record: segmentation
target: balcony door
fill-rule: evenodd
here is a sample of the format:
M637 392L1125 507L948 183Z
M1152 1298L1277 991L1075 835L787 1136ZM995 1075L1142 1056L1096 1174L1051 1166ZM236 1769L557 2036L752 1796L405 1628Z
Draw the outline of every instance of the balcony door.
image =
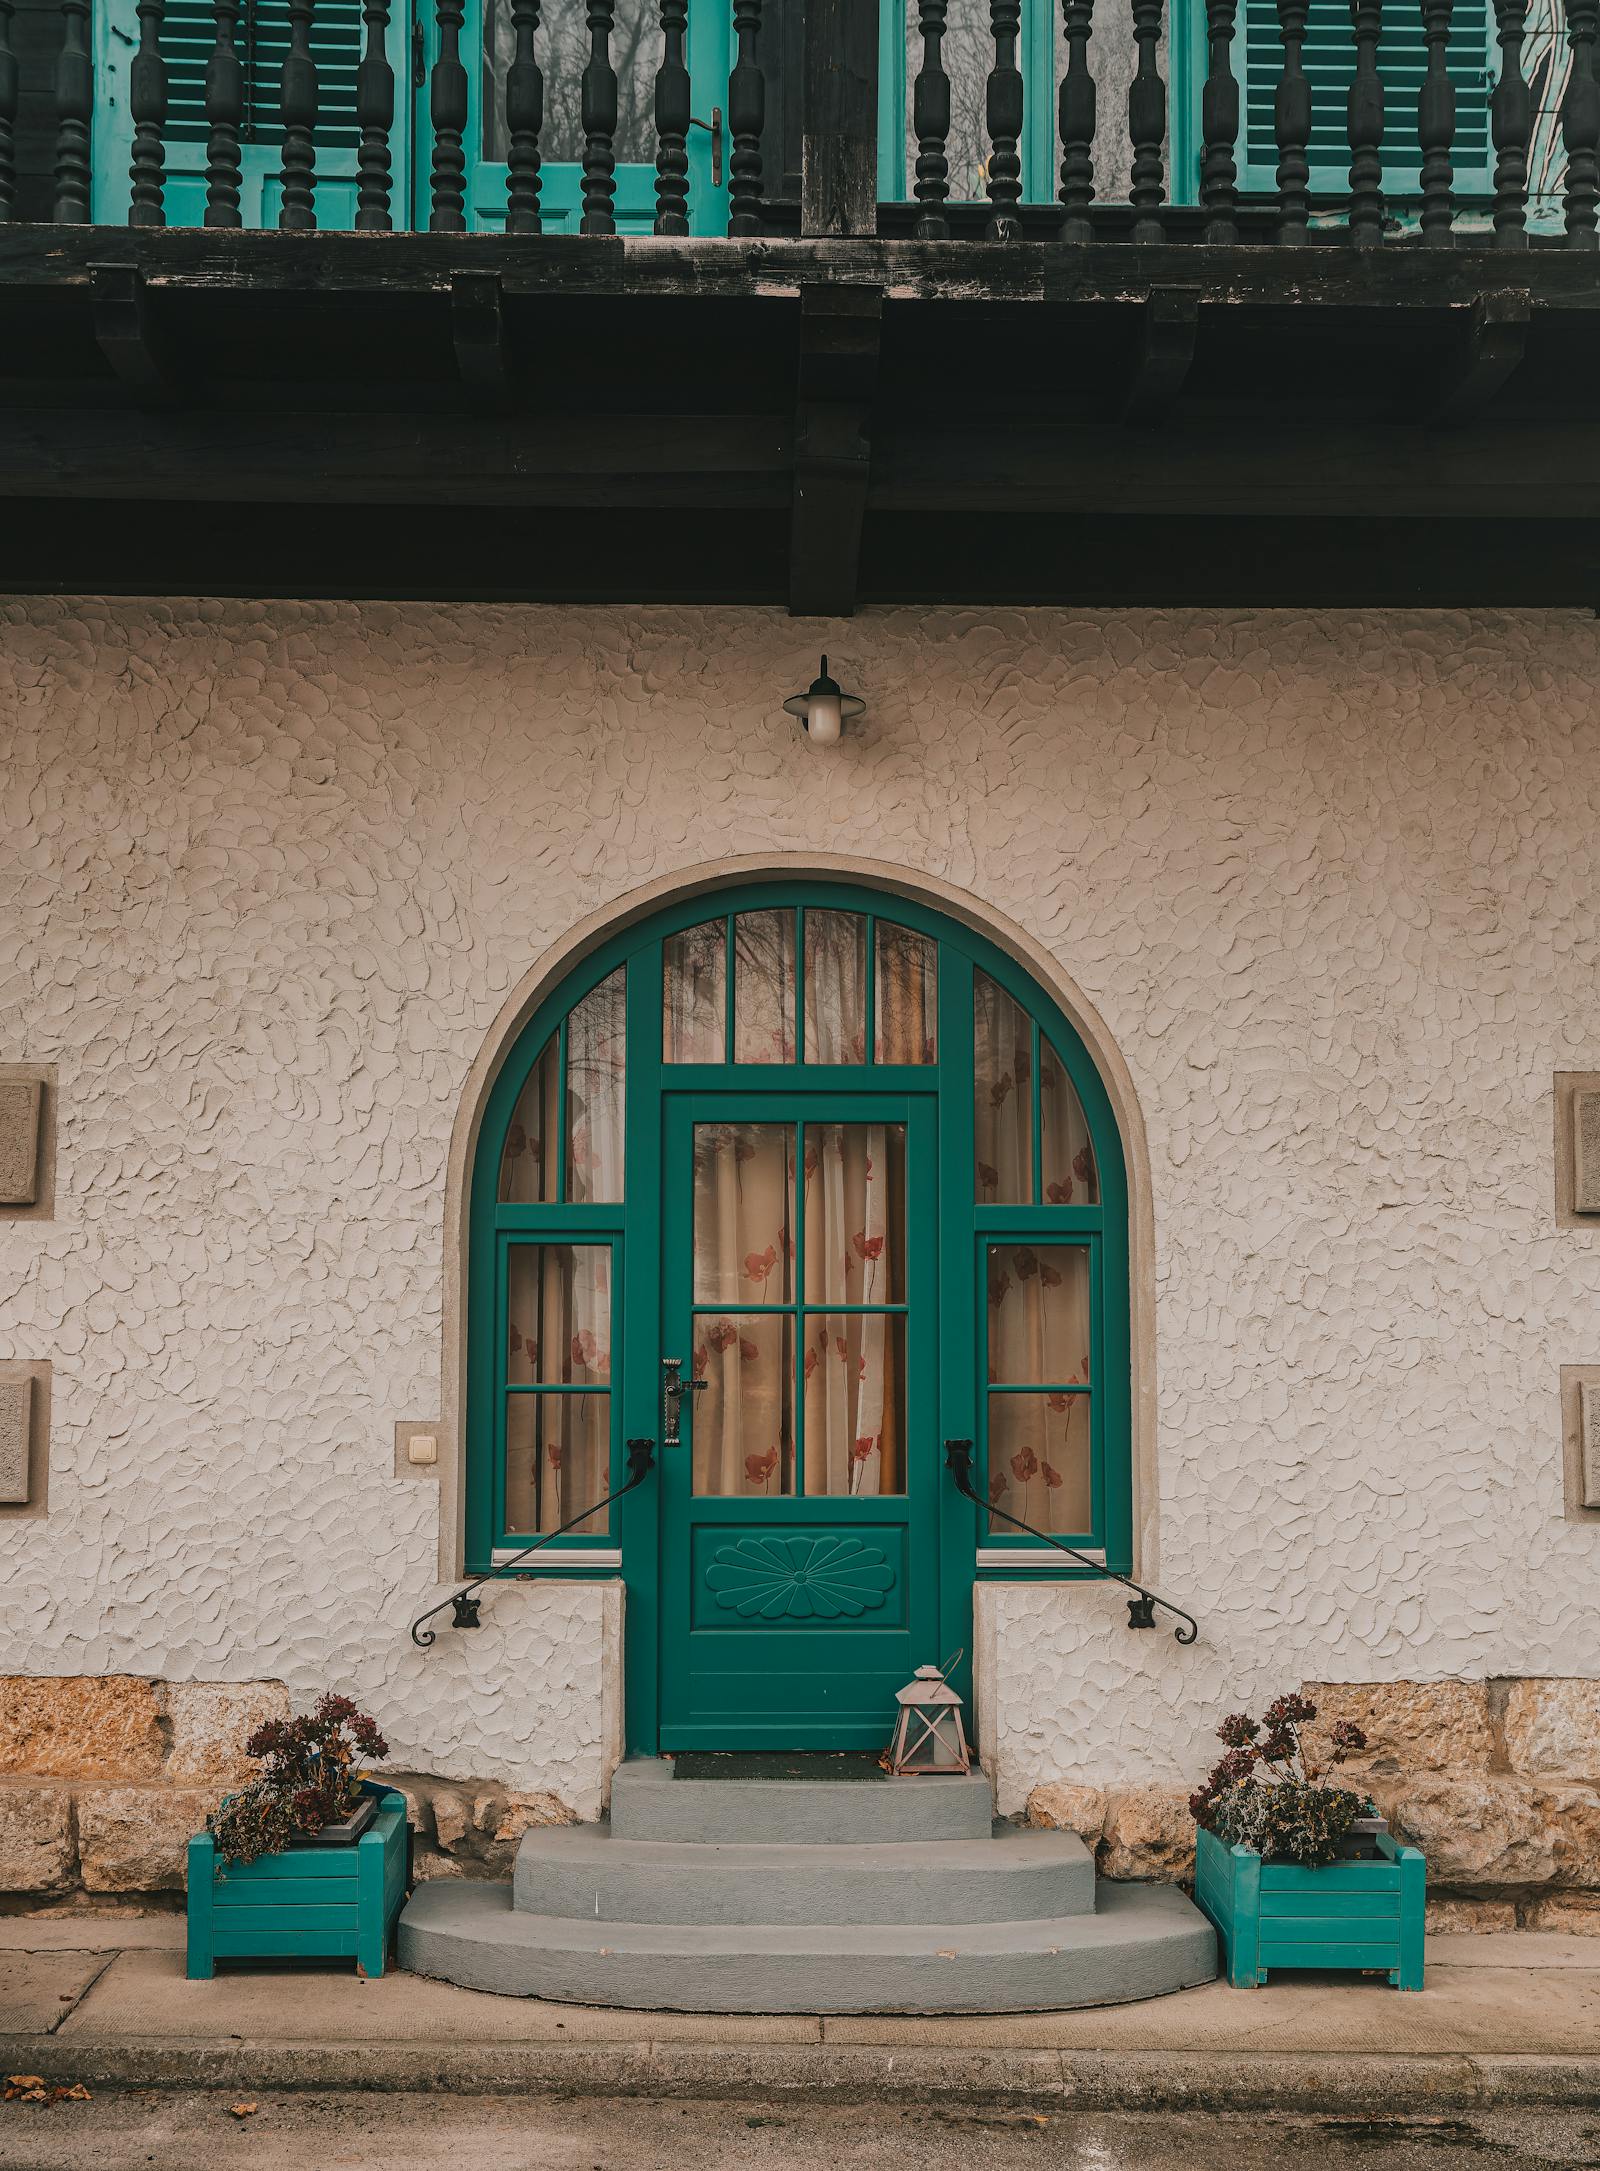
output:
M534 51L543 76L543 125L540 138L540 217L544 233L577 234L583 213L582 77L591 51L583 0L544 0ZM656 205L655 81L663 50L658 0L615 0L610 56L618 87L613 213L618 234L651 233ZM471 0L461 46L468 65L467 224L474 231L502 231L506 218L509 146L505 110L506 77L517 46L511 0ZM687 146L690 233L726 232L728 143L725 118L731 13L727 5L689 0L685 55L691 78L692 125ZM431 135L426 88L418 88L417 225L427 225ZM431 9L423 9L421 73L430 70L438 42Z

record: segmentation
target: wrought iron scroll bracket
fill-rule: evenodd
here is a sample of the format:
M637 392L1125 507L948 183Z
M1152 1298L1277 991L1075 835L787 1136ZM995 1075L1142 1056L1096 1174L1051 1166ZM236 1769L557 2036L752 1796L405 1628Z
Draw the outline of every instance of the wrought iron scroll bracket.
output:
M632 1438L626 1442L628 1474L622 1484L556 1529L543 1534L418 1617L410 1626L411 1641L422 1649L434 1644L437 1632L423 1625L449 1608L452 1628L474 1629L481 1626L479 1592L487 1582L506 1578L529 1555L554 1542L637 1488L653 1469L656 1442L649 1438Z
M1187 1647L1198 1638L1198 1624L1191 1614L1055 1536L1045 1532L987 1501L976 1489L972 1480L973 1441L966 1439L945 1440L947 1466L959 1491L990 1515L1008 1523L1084 1565L1100 1577L1115 1581L1134 1594L1128 1601L1130 1628L1151 1630L1155 1625L1154 1610L1158 1605L1180 1623L1173 1631L1175 1640Z

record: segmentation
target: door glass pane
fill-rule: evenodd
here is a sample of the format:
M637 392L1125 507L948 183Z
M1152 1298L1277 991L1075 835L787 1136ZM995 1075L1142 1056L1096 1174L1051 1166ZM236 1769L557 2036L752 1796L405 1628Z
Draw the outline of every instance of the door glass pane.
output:
M516 1244L508 1253L508 1312L507 1385L542 1384L600 1385L609 1382L611 1353L611 1250L608 1245Z
M772 1304L788 1302L792 1296L794 1157L794 1127L782 1124L734 1123L696 1126L694 1145L693 1295L698 1304Z
M975 972L976 1156L976 1198L985 1203L1031 1203L1033 1195L1032 1068L1032 1026L1024 1012L986 973Z
M497 1196L500 1203L547 1203L555 1200L558 1177L556 1143L557 1135L559 1076L558 1039L553 1035L545 1045L517 1101L503 1151Z
M810 1064L863 1063L865 1059L866 961L866 922L861 915L827 910L808 910L805 921L804 1060Z
M792 911L772 910L739 914L735 920L735 1060L740 1063L793 1063L795 1059L795 916Z
M879 1063L932 1064L936 1058L937 945L931 938L905 927L879 921L876 925L875 1058Z
M1088 1252L1084 1246L1019 1244L989 1246L987 1267L988 1378L992 1382L1058 1386L1085 1383L1089 1380L1090 1320Z
M666 939L664 947L664 994L663 1057L666 1062L722 1063L726 1058L726 921L717 920L687 929Z
M995 59L988 0L950 0L941 51L950 94L950 126L946 149L951 200L983 199L989 151L986 123L987 77ZM918 8L906 7L906 140L900 192L909 199L918 151L914 109L914 85L923 60ZM1030 79L1026 90L1029 101L1040 94ZM1053 98L1048 84L1041 92L1048 102Z
M1090 1397L1086 1395L989 1394L988 1399L989 1439L989 1496L991 1503L1046 1533L1070 1536L1085 1534L1091 1529ZM991 1531L997 1535L1022 1536L1004 1521L990 1518Z
M625 968L618 968L575 1007L568 1024L567 1080L568 1164L567 1197L572 1202L620 1201L623 1197L625 1052Z
M1088 1130L1080 1099L1057 1055L1047 1042L1041 1041L1040 1057L1042 1198L1046 1203L1090 1205L1099 1203L1097 1176Z
M840 1496L896 1494L905 1492L905 1316L855 1312L808 1314L805 1321L804 1378L804 1491L809 1494Z
M557 1529L610 1491L610 1395L603 1393L561 1394L531 1393L506 1396L506 1531L513 1534L532 1534ZM609 1512L583 1519L574 1536L602 1536L609 1532Z
M547 163L582 161L581 81L590 50L582 0L544 0L535 52L544 75L544 121L540 139L540 158ZM656 0L617 0L609 53L618 81L617 163L655 163L654 81L663 48ZM509 150L505 119L505 78L516 48L511 0L488 0L484 13L483 152L487 160L505 162Z
M902 1303L905 1287L905 1126L901 1124L808 1124L805 1128L804 1211L806 1300L813 1304Z
M698 1315L692 1373L707 1385L685 1401L691 1427L693 1491L725 1497L783 1496L795 1492L795 1470L793 1398L794 1366L794 1322L792 1314Z

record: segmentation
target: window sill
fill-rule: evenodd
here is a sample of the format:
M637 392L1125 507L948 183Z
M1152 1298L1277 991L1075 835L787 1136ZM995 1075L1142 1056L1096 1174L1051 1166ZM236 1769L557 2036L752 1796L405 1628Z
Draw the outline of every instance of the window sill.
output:
M535 1573L542 1569L586 1569L614 1571L622 1567L622 1553L620 1548L561 1548L543 1548L538 1558L527 1563L527 1572ZM501 1568L519 1559L517 1548L495 1549L491 1557L491 1568Z

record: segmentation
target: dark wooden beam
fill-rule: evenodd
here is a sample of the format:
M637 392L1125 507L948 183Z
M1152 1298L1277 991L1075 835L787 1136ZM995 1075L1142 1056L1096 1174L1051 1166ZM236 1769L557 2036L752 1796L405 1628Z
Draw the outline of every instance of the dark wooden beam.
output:
M1157 289L1145 303L1130 386L1123 407L1123 422L1142 427L1153 427L1167 420L1187 377L1196 349L1199 309L1198 293L1185 289Z
M870 483L872 405L878 376L882 294L858 287L820 287L802 291L791 532L789 609L793 615L852 615L856 607L862 530Z
M97 345L119 379L133 391L142 406L155 410L177 405L181 392L169 342L142 271L123 265L98 265L90 268L94 335Z
M872 0L806 0L803 33L803 89L801 225L804 236L872 236L876 232L877 190L878 11Z
M1532 314L1532 297L1526 288L1485 293L1467 310L1467 320L1443 371L1430 420L1435 428L1457 428L1476 418L1524 360Z
M500 277L495 272L456 272L450 282L451 328L458 372L475 405L490 412L507 412L511 405L511 350L505 323Z

